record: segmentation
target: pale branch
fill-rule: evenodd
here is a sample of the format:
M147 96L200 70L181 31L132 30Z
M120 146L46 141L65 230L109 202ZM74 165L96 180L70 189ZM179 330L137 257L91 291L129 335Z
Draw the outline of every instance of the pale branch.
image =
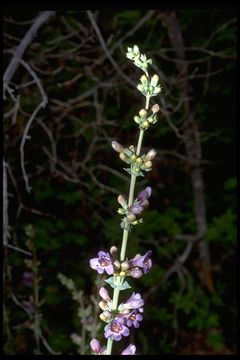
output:
M20 43L17 47L14 52L14 54L9 64L4 73L3 80L3 94L5 94L5 91L17 69L20 61L22 59L23 55L27 48L31 43L33 39L37 34L37 32L42 25L52 16L54 16L56 12L54 11L44 11L39 14L30 28L25 35Z
M111 55L108 48L107 47L100 30L97 24L91 11L87 11L87 13L94 29L98 37L100 43L107 57L113 66L116 70L126 81L128 83L133 87L135 88L135 84L129 77L124 74L115 61Z

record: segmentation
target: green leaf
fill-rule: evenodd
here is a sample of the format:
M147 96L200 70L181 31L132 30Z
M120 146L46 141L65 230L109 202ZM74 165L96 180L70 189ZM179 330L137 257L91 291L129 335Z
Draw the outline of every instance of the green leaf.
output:
M121 285L120 285L116 287L120 290L123 290L131 288L131 287L127 281L123 281L125 282Z

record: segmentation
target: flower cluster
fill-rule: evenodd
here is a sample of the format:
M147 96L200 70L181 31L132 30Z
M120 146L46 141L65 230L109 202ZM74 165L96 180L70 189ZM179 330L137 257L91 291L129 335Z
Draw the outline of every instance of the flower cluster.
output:
M137 89L144 95L149 97L156 96L162 89L161 85L158 83L159 79L158 75L156 74L151 77L151 80L148 79L146 75L142 75L140 79L140 83L137 85Z
M134 197L136 177L140 176L144 176L144 172L152 171L152 160L156 157L156 152L153 148L146 153L141 154L141 149L144 133L151 125L157 123L157 114L159 111L159 105L155 104L149 109L150 99L158 94L162 89L160 84L158 75L149 76L148 67L152 63L152 59L147 59L146 55L140 53L138 45L134 45L132 49L129 46L126 56L139 68L145 73L140 78L137 88L146 98L146 103L145 108L142 108L134 118L140 129L137 146L132 145L125 147L116 141L112 141L112 146L115 151L119 153L119 158L131 167L123 169L131 175L128 201L124 195L119 195L117 199L121 207L117 210L119 214L123 216L120 225L123 230L123 235L120 256L118 256L118 249L115 245L110 248L109 252L99 251L98 256L90 260L90 267L98 272L98 274L107 274L111 276L104 281L114 289L112 297L110 296L107 289L102 286L99 290L100 299L99 306L102 312L99 316L102 321L106 323L104 330L104 336L107 341L107 347L102 347L97 339L93 339L90 344L94 353L100 355L111 355L113 342L117 342L130 335L131 329L138 328L143 320L143 311L144 301L139 293L133 292L131 296L126 300L118 304L119 295L120 291L132 288L125 279L129 277L137 279L149 272L152 266L152 262L151 257L152 251L148 250L144 255L136 254L133 258L129 259L126 255L128 236L133 225L137 225L143 221L141 217L143 212L149 205L149 201L152 191L151 187L148 186ZM135 355L136 351L135 345L130 344L126 349L122 351L121 355Z
M145 109L141 109L139 112L139 116L134 116L134 121L138 124L140 129L145 130L147 130L151 124L155 124L157 121L157 113L159 110L159 106L160 105L156 104L151 107L152 114L148 115L147 111Z
M121 195L118 196L118 200L119 204L123 207L117 210L120 215L124 215L126 216L122 219L121 226L123 228L129 230L131 229L131 225L136 225L142 222L142 218L137 218L137 216L141 214L145 208L149 207L149 203L148 199L150 196L152 191L151 187L146 187L145 190L144 190L139 193L131 206L128 206L125 196ZM155 150L151 149L149 152L146 156L149 154L149 159L155 156Z
M115 246L110 249L111 256L108 252L101 251L98 253L98 257L90 260L90 267L95 270L100 274L104 274L104 270L108 275L113 275L113 280L115 285L118 278L119 277L123 278L129 276L135 278L139 278L144 274L148 273L152 266L152 262L150 257L153 251L149 250L143 255L138 254L133 258L129 260L125 260L121 262L116 258L117 256L118 250ZM102 310L111 310L111 301L109 296L105 288L101 288L99 292L100 296L103 298L107 305L107 306L98 304ZM138 199L143 199L142 202L147 201L147 190L145 190L139 194L143 195ZM107 281L111 284L111 282Z
M112 141L112 146L115 151L119 152L119 156L125 163L130 164L131 164L131 168L124 168L127 172L134 175L135 176L144 176L143 172L141 171L145 171L147 172L152 170L152 161L156 155L156 151L152 148L147 154L137 155L136 150L136 148L132 145L128 146L130 147L125 148L120 144L116 141ZM148 125L149 118L145 120ZM143 126L143 122L139 127Z
M136 45L135 44L133 48L128 47L128 51L126 54L127 58L128 58L131 60L133 60L134 64L145 72L146 72L149 64L152 64L152 60L151 59L147 59L146 55L140 53L139 49L140 48Z

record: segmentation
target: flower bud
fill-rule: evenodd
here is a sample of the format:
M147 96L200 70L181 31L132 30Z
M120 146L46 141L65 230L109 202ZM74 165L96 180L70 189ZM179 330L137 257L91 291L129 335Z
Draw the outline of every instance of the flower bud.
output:
M102 286L99 290L99 295L104 299L102 300L109 301L111 300L109 296L108 291L103 287Z
M108 323L109 321L110 320L106 318L104 314L105 313L101 313L99 316L99 318L103 321Z
M116 256L118 252L118 248L116 246L112 246L110 249L110 252L112 256Z
M148 81L146 75L142 75L140 79L140 80L142 84L146 84Z
M132 205L129 210L131 213L132 214L136 215L141 213L143 211L143 207L139 204L135 204L137 205Z
M139 112L139 116L144 119L146 119L147 115L147 111L145 109L141 109Z
M148 121L144 121L142 124L142 128L145 129L146 129L150 126L149 125Z
M154 159L156 155L156 151L153 149L151 149L146 155L146 157L145 155L146 160L150 160Z
M102 312L104 313L102 313L106 320L110 320L112 316L110 311L106 310L104 311Z
M151 85L155 87L157 84L159 80L159 78L157 74L153 75L153 77L151 79Z
M150 168L152 167L152 162L150 161L146 161L144 164L145 168L149 169Z
M122 151L119 155L120 159L124 161L126 160L126 156Z
M118 274L122 277L126 276L126 272L122 271Z
M126 203L126 199L123 195L119 195L117 199L119 204L123 207L125 207Z
M127 220L130 222L134 221L136 218L136 216L134 214L130 213L127 215Z
M100 300L99 305L100 309L105 310L107 309L107 304L105 302L101 301Z
M124 272L125 271L129 269L129 263L126 261L125 261L121 263L121 268Z
M158 104L154 104L151 109L153 113L157 113L160 109L159 105Z
M142 201L141 204L143 208L145 208L149 206L149 201L146 199Z
M112 141L112 148L117 152L123 152L124 150L123 146L119 143L116 141Z
M119 261L117 259L113 264L115 269L118 270L119 270L121 265Z
M142 271L138 268L134 268L136 269L132 269L129 274L131 276L134 278L139 278L143 275Z
M135 154L134 153L131 157L131 158L134 162L137 158Z

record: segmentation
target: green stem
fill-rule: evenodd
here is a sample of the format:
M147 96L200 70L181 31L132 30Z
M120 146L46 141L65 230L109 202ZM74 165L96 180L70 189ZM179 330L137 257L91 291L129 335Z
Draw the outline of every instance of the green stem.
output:
M126 253L127 244L129 232L128 230L124 229L123 231L122 244L121 246L120 261L124 261ZM129 191L128 206L131 206L133 202L134 197L134 193L136 181L136 177L135 175L131 175L130 187ZM113 310L117 310L118 304L119 292L121 291L117 288L114 288L113 297ZM136 155L140 155L143 138L144 132L145 131L141 129L139 135L137 147ZM111 355L113 343L113 339L108 339L107 346L107 355ZM148 110L149 106L150 96L146 96L146 102L145 109Z

